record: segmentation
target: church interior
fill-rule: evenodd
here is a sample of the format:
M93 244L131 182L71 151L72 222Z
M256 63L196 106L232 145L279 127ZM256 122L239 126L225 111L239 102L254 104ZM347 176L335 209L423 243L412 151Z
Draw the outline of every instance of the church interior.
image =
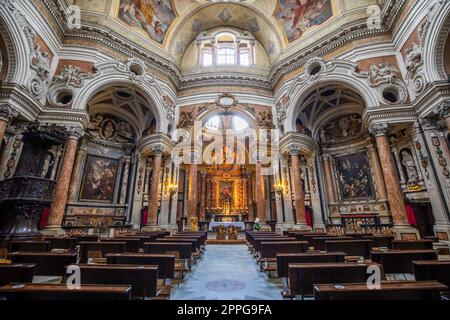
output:
M0 300L357 300L450 300L450 0L1 0L0 5Z

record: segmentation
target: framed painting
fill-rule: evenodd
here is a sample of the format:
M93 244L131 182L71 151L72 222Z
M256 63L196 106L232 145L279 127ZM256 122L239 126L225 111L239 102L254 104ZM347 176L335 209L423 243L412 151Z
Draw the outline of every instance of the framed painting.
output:
M335 157L336 171L338 178L338 184L342 200L346 202L366 200L371 200L375 199L375 191L369 158L367 152L360 152L358 153Z
M113 203L114 199L118 167L119 160L89 155L86 160L80 195L80 201Z
M333 11L332 0L279 0L278 6L274 15L283 30L286 37L289 43L293 42L302 37L305 31L314 26L319 26L333 16Z
M177 16L175 9L173 7L171 0L120 0L119 5L119 11L118 15L119 19L128 25L128 26L142 30L153 40L161 44L164 42L167 32Z

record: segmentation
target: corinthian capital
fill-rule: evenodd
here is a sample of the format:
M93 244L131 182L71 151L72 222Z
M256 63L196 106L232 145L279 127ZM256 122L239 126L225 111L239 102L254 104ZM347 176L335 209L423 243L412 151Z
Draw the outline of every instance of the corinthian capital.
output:
M151 148L151 150L152 154L155 155L163 155L164 151L164 147L160 145L157 145Z
M82 138L84 135L84 130L80 127L75 126L71 126L66 128L67 136L68 139L74 139L78 140Z
M438 113L441 118L445 119L449 117L450 117L450 101L445 101L441 103L438 108Z
M7 104L2 104L4 105L0 105L0 120L3 120L9 122L13 120L19 116L19 112L18 112L9 105Z
M289 155L294 156L300 156L301 154L301 147L297 145L293 145L289 147L288 151Z
M375 123L377 124L373 124L370 129L371 134L375 136L375 137L387 135L388 125L387 123Z

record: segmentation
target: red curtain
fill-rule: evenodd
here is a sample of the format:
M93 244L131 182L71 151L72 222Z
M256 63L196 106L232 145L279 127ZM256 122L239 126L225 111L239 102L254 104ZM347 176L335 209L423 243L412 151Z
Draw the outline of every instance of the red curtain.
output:
M307 225L312 228L313 227L312 220L312 216L311 209L308 207L306 207L305 210L305 216Z
M417 224L415 215L413 206L410 204L406 204L405 206L406 208L407 216L409 224L416 226Z
M146 226L148 222L148 209L144 209L142 213L141 227L142 226Z
M44 229L48 224L48 222L50 214L50 208L45 208L41 214L39 225L40 230L41 229Z

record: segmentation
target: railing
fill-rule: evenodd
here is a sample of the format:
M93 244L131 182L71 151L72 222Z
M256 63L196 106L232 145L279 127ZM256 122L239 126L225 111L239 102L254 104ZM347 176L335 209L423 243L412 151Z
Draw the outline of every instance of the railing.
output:
M21 176L19 177L14 177L6 180L0 181L0 202L9 201L25 201L48 202L52 202L56 185L56 181L35 177L25 177Z

